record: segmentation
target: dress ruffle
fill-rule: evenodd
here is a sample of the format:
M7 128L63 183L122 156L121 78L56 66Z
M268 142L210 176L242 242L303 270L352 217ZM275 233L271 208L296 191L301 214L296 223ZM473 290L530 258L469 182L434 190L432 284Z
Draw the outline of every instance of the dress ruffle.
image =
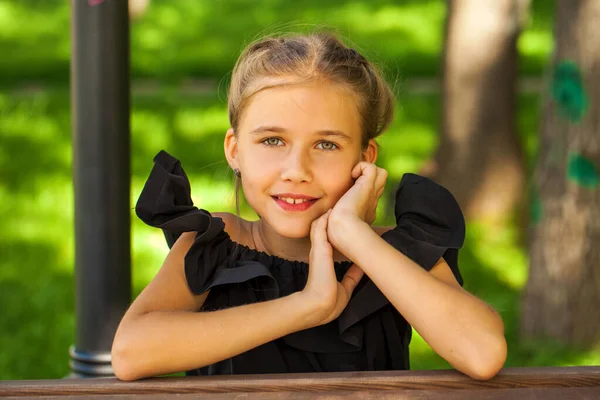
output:
M308 275L308 264L272 256L232 241L225 229L224 222L207 211L194 206L191 197L190 183L179 161L163 150L154 159L155 164L137 202L136 214L148 225L162 229L170 248L183 232L198 232L184 260L186 278L191 291L196 295L211 290L201 310L210 311L278 298L302 290L306 284ZM408 369L408 342L410 338L410 327L369 278L365 276L355 290L349 303L339 318L325 325L301 331L286 336L280 339L294 349L313 354L338 355L366 350L365 369L383 369L378 361L382 356L372 342L377 339L364 336L378 334L387 344L390 359L384 364ZM464 219L457 203L449 192L429 179L412 174L404 174L396 193L395 211L397 227L381 235L383 239L427 270L431 269L440 258L444 257L458 280L462 284L457 262L458 249L463 245L465 230ZM342 279L352 262L341 262L334 265L338 280ZM322 358L311 361L316 370L328 361ZM231 373L231 362L224 371Z
M458 250L463 246L465 235L465 223L462 211L453 196L448 190L429 179L415 174L403 174L402 179L397 189L395 199L395 214L397 227L383 234L382 238L425 269L430 270L443 257L450 267L458 282L462 285L463 280L458 267Z

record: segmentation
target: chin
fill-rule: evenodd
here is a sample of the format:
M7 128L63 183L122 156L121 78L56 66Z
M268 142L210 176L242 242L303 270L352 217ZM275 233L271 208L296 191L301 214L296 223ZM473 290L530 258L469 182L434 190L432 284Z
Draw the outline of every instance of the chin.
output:
M310 224L306 225L299 223L295 224L291 223L281 224L275 226L274 229L278 234L284 237L292 239L302 239L308 237L310 234Z

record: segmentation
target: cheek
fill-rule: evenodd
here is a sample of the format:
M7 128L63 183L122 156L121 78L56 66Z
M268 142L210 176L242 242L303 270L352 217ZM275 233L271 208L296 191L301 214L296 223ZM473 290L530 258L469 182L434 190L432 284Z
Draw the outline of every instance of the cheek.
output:
M266 157L260 157L255 154L248 154L242 159L240 159L240 169L242 174L241 185L247 202L254 207L257 196L267 190L275 178L274 175L276 168L274 168L272 158Z
M274 170L275 157L267 152L259 146L251 146L245 143L240 146L240 150L238 154L238 160L242 174L242 177L247 180L252 182L264 180L266 175L270 173Z
M242 184L242 188L247 199L249 202L253 198L255 193L260 191L264 191L267 186L269 181L267 177L266 171L261 168L259 171L257 168L247 168L243 170L241 182Z
M355 183L351 176L351 171L354 164L348 165L338 163L323 169L324 173L320 174L320 181L322 186L327 189L328 195L331 199L337 202L352 186Z
M345 181L337 181L330 186L329 194L336 203L353 185L353 180L349 178Z
M258 156L253 156L245 161L244 167L248 174L252 180L266 180L268 176L270 178L279 171L279 165L274 157L266 155L262 157Z

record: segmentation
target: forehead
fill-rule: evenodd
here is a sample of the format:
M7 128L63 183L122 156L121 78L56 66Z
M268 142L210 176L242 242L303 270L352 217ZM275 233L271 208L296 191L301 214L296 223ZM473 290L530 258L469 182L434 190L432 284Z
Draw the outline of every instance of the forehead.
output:
M241 119L239 128L241 132L253 130L260 126L277 126L293 133L307 133L328 130L334 130L341 131L354 138L360 138L360 117L356 97L348 90L334 83L318 81L308 83L280 86L263 90L254 95L246 106Z

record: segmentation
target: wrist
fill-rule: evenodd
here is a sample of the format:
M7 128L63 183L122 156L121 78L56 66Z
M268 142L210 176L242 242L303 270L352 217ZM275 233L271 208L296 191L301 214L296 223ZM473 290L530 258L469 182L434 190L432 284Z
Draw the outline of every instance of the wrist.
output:
M343 215L332 213L329 218L328 225L328 234L334 247L350 259L350 254L357 244L357 240L365 229L371 229L367 223L355 215Z
M325 316L326 312L321 306L321 304L314 299L315 298L303 290L289 295L289 299L293 302L295 309L299 311L299 316L298 320L300 324L299 330L303 330L318 326Z

